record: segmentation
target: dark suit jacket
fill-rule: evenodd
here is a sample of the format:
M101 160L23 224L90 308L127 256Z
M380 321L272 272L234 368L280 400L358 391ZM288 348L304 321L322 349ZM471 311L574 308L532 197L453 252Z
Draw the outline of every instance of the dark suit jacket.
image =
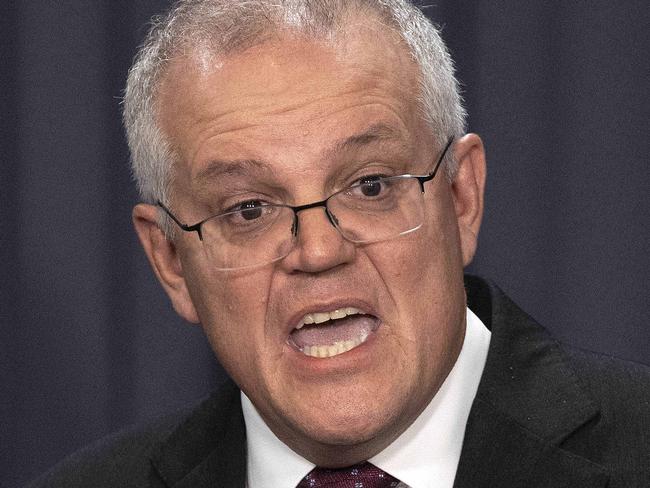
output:
M493 332L485 370L469 418L455 484L457 488L501 487L650 488L650 371L647 367L561 346L496 287L477 278L467 277L469 306ZM243 487L245 483L246 455L245 431L238 388L228 382L206 401L189 414L171 417L147 428L115 435L71 457L32 485L36 487L155 487L194 488Z

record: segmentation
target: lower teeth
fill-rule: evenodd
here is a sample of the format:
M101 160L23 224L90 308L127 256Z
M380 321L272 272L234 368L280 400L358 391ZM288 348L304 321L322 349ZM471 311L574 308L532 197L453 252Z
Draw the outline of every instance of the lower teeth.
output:
M346 352L364 343L368 336L366 333L361 336L352 340L338 341L331 345L325 345L305 346L302 350L303 353L308 356L322 358L329 358Z

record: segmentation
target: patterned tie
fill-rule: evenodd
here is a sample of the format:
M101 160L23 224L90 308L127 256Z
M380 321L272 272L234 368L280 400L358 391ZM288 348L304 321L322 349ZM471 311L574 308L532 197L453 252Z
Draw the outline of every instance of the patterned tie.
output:
M375 466L367 462L345 468L335 469L329 469L316 467L300 482L296 488L391 488L399 486L399 480L391 476Z

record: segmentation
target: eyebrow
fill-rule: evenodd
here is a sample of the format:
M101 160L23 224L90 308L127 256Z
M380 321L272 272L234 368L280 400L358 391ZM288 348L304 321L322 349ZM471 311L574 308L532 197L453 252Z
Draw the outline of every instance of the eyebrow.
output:
M391 126L384 123L375 123L362 132L343 139L335 143L328 153L334 153L341 152L352 149L357 149L377 142L392 141L396 141L404 146L404 142L400 132Z
M200 170L193 179L199 181L214 179L225 177L250 176L253 173L267 173L271 170L269 163L255 159L239 159L235 160L211 160L206 167Z

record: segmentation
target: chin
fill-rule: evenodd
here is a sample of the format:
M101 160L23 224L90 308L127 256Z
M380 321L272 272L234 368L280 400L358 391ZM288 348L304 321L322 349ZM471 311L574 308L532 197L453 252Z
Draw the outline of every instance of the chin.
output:
M294 450L310 461L319 466L331 468L338 468L353 465L368 459L379 453L386 447L399 435L390 419L345 417L335 421L338 423L330 423L326 420L313 422L308 425L303 424L298 426L294 443L288 443Z
M305 417L301 417L299 428L306 437L320 444L342 448L349 447L350 448L373 443L382 438L391 437L391 432L395 430L398 420L396 415L391 416L387 414L386 404L381 406L363 405L349 405L344 408L335 408L325 412L321 411L323 415L317 416L306 416L310 419L305 423Z

